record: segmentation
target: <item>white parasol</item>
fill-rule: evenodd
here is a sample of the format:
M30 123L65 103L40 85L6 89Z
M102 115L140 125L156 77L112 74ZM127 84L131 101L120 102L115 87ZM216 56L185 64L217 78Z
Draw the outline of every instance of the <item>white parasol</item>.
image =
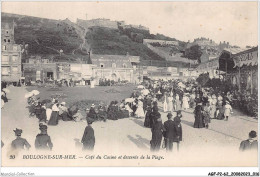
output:
M6 88L5 88L2 90L6 93L10 93L10 90Z
M142 94L145 95L147 95L151 92L147 89L143 89L145 90L142 90Z
M127 98L126 97L125 102L131 103L134 102L135 99L133 98Z
M35 95L39 95L40 92L38 90L34 90L30 92L33 93Z
M25 94L25 98L28 98L33 96L33 93L31 92L29 92Z
M139 85L137 88L143 89L145 87L143 85Z

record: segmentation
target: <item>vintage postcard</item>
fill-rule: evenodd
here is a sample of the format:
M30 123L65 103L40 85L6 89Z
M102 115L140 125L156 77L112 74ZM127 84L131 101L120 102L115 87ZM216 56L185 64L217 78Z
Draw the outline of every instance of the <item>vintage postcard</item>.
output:
M258 167L258 2L101 2L9 2L2 2L1 21L1 161L2 167L153 167ZM245 175L258 175L256 171Z

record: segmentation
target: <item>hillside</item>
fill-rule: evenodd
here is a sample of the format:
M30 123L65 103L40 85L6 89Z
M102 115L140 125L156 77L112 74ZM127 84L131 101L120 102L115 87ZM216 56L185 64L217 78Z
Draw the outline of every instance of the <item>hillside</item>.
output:
M165 60L165 58L157 54L142 43L143 39L146 38L150 39L177 40L160 34L155 35L146 30L140 30L135 28L121 29L114 29L102 27L93 27L86 29L72 22L67 19L63 20L56 20L20 15L5 13L3 13L1 18L2 22L15 23L15 42L18 44L28 44L28 56L33 55L40 55L53 58L58 61L65 60L75 61L80 59L84 60L88 58L88 53L89 49L92 49L92 53L97 54L120 55L125 55L128 53L131 55L140 56L142 60ZM60 58L60 51L63 50L62 56Z
M1 21L11 23L14 21L15 25L14 32L15 30L15 42L18 44L28 44L28 55L34 55L36 54L44 56L48 56L52 55L54 56L59 55L59 50L63 50L64 55L71 55L74 49L78 48L82 42L82 40L75 30L71 26L66 24L61 21L34 17L2 13Z
M127 51L130 55L139 56L144 60L164 60L163 58L153 52L147 47L141 43L135 42L131 40L128 36L123 34L118 30L111 29L102 27L92 27L87 33L86 35L87 43L91 45L92 53L97 54L121 55L126 55Z

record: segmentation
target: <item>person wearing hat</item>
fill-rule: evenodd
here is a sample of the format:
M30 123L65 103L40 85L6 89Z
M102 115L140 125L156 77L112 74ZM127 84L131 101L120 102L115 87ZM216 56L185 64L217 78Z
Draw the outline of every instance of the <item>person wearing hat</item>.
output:
M224 116L226 121L228 121L228 119L229 117L232 112L232 108L229 101L226 101L226 105L224 107Z
M18 128L14 129L16 130L12 130L15 132L16 139L12 141L11 146L13 150L23 150L25 147L28 151L29 150L31 146L26 139L22 138L21 139L22 129Z
M249 139L242 141L240 144L239 150L243 152L246 151L256 150L257 152L258 148L258 142L256 136L257 138L257 134L255 130L254 132L253 130L249 132Z
M61 104L60 102L59 109L59 115L63 121L71 121L72 120L69 115L68 110L69 109L65 106L66 104L67 103L63 102Z
M35 148L38 150L52 150L53 146L53 144L50 137L47 133L47 128L48 128L46 124L42 123L39 124L39 128L41 132L41 133L36 136L35 143Z
M153 124L151 131L152 131L152 140L150 142L150 146L151 144L150 149L152 151L159 151L160 149L162 139L163 135L164 128L162 122L161 116L159 112L153 112L153 114L154 118L152 118L156 121Z
M175 127L173 119L173 115L170 113L168 113L167 116L168 120L165 122L164 123L164 131L163 135L164 133L165 143L166 151L172 151L173 145L173 141L176 133L175 131Z
M58 104L58 100L55 100L53 105L52 108L52 112L50 118L49 122L48 120L48 125L50 125L54 126L58 125L59 117L59 111Z
M216 113L217 99L214 93L212 96L212 99L210 105L210 115L211 119L215 119L216 117Z
M96 112L95 109L95 104L92 104L88 114L87 113L87 117L88 117L92 119L97 120L98 117Z
M107 114L106 110L104 106L100 105L98 108L98 114L97 112L98 120L102 120L102 121L106 122L107 118Z
M173 142L176 142L177 144L177 150L179 150L179 144L181 140L182 142L182 127L181 122L182 114L180 109L178 112L177 110L177 115L174 119L175 132L175 136L173 140Z
M202 102L198 102L196 108L195 106L194 115L195 117L194 128L202 128L204 127L203 118L203 113Z
M189 94L185 93L184 94L184 95L182 99L182 104L183 110L187 110L189 107L189 101L190 101L188 96L187 95Z
M87 121L88 124L86 128L85 129L81 142L83 145L83 150L87 150L92 151L94 148L95 144L95 140L94 129L92 128L92 124L94 120L90 118L88 118Z

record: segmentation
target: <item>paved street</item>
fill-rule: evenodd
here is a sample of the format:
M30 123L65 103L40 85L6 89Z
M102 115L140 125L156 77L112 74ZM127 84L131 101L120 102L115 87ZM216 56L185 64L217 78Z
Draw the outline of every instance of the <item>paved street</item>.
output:
M235 111L234 115L228 121L212 120L209 129L197 129L193 128L194 117L192 111L183 112L182 124L183 128L183 142L181 142L179 154L176 149L171 153L166 154L164 148L160 151L159 155L163 156L165 160L152 160L150 166L235 166L239 165L244 166L257 166L257 155L241 155L238 151L239 145L242 140L247 139L248 132L252 130L257 130L258 121L250 117L240 115ZM150 149L151 130L143 126L144 119L129 118L115 121L99 122L93 123L93 127L95 131L96 141L95 150L92 154L96 155L100 154L107 155L125 154L130 155L150 154ZM43 165L49 165L43 161L26 161L12 160L8 159L11 153L9 149L12 140L15 138L13 130L17 127L23 128L22 137L26 138L32 146L29 152L24 152L27 154L36 154L34 146L35 137L39 132L37 118L30 118L27 107L27 102L24 96L27 91L23 88L11 87L8 95L9 101L2 110L2 139L5 145L2 149L3 158L7 158L2 163L9 166L22 165L27 166L34 165L38 166ZM66 122L60 121L58 126L48 128L48 134L51 136L54 146L52 154L75 154L84 156L89 153L81 152L81 148L76 148L74 139L77 138L81 141L82 136L87 123L83 122ZM142 161L127 161L122 164L118 161L114 163L110 160L101 164L97 161L93 161L92 165L98 164L102 166L119 165L137 165L142 166ZM89 165L86 160L78 161L61 161L57 160L54 165L61 166L67 165L76 166L85 166ZM163 122L167 120L166 113L162 113Z

